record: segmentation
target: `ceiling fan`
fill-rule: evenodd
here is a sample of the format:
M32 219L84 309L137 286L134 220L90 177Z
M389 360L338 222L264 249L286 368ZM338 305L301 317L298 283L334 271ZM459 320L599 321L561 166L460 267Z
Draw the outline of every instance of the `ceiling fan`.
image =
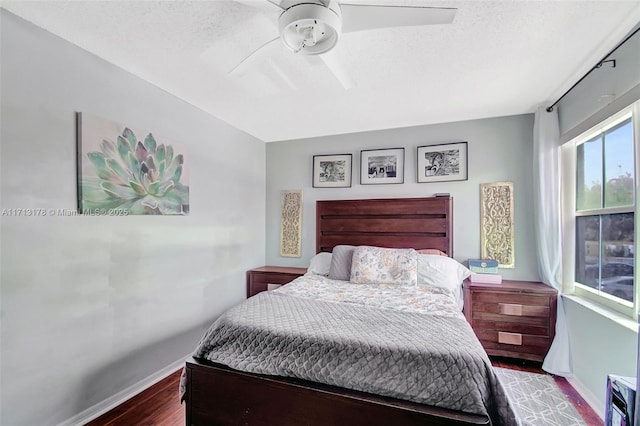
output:
M230 70L231 75L252 58L264 51L266 47L280 40L289 51L301 55L319 55L323 61L345 88L351 88L354 84L335 56L328 53L336 47L342 35L351 32L373 30L380 28L442 24L451 24L458 9L451 8L420 6L398 6L396 0L388 0L397 4L365 4L334 0L264 0L281 10L278 19L279 36L266 41L248 55ZM235 0L243 3L247 0Z

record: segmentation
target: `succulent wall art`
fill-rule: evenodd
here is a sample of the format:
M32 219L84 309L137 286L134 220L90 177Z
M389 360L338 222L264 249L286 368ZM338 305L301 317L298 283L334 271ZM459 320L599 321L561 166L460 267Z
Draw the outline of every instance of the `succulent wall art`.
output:
M151 132L132 128L84 113L78 113L78 196L80 213L95 215L186 215L189 211L189 187L186 148L182 145L156 137Z

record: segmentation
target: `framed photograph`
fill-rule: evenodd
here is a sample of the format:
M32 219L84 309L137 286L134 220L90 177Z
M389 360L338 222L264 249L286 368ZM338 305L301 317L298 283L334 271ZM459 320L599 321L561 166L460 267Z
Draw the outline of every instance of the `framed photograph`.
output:
M333 155L317 155L313 156L313 187L322 188L351 187L352 165L352 154L337 154Z
M370 150L361 150L361 175L360 182L362 185L373 184L400 184L404 183L404 148L390 148L392 149Z
M468 167L467 142L459 142L455 143L424 146L417 147L417 181L420 183L431 182L454 181L468 180Z

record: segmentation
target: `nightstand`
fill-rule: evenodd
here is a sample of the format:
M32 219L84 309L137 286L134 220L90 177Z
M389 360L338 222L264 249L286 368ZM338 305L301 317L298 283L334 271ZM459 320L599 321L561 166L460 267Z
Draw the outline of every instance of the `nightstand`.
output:
M557 290L538 282L502 280L502 284L486 284L474 283L464 280L464 306L465 316L488 354L492 355L539 361L543 360L552 342L555 332Z
M274 289L290 282L296 278L305 274L307 270L306 268L292 267L268 266L258 267L247 271L246 276L247 298L248 298L260 292Z

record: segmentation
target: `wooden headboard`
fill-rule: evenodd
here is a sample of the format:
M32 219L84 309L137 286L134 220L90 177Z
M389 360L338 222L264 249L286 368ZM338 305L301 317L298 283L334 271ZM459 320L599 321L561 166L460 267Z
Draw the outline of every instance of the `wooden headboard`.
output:
M453 199L448 197L339 200L316 201L316 252L331 252L334 246L342 244L355 245L366 245L395 248L438 249L453 257Z

